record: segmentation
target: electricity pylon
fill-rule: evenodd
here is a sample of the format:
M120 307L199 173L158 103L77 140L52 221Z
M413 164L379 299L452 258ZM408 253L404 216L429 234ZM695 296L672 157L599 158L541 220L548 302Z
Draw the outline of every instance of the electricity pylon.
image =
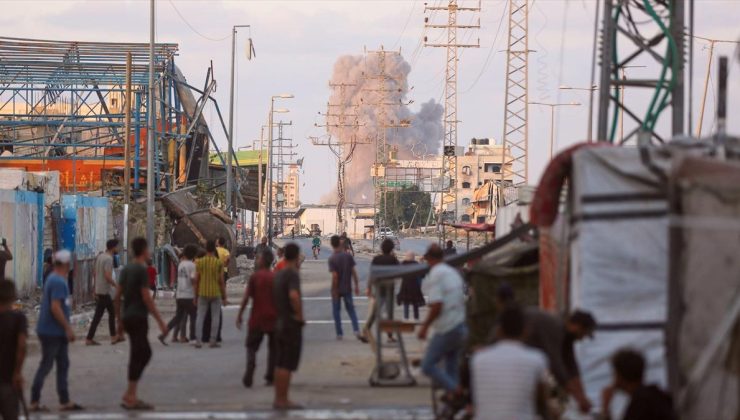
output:
M503 142L504 164L501 171L502 184L510 182L514 185L522 185L528 182L528 60L530 52L528 42L528 0L509 0L509 20L505 93L504 114Z
M480 12L480 0L477 7L461 7L456 0L450 0L446 6L426 6L424 11L447 11L447 24L437 24L429 22L430 18L425 18L425 27L433 29L444 29L447 33L447 41L443 43L429 43L426 36L424 40L427 47L435 47L446 48L447 52L445 80L445 108L444 127L445 135L443 143L442 180L450 180L442 196L440 204L440 214L443 214L446 205L453 204L453 219L456 223L458 217L457 182L456 172L457 168L457 159L456 152L458 141L458 133L457 126L459 121L457 115L458 102L457 97L458 48L478 48L480 45L479 41L475 44L467 44L458 42L458 29L480 29L480 16L477 24L468 25L458 24L458 12Z

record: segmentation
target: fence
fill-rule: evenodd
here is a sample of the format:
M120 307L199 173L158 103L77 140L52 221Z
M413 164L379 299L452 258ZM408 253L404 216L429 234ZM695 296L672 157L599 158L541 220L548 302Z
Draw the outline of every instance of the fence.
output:
M44 194L30 191L14 190L0 190L0 237L6 238L10 250L14 258L6 264L5 275L14 280L20 297L26 297L36 286L41 284L43 245L44 207Z

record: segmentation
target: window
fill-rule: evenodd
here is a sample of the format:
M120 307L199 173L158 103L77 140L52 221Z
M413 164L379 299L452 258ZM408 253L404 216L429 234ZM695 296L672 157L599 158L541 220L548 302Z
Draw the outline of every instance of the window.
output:
M470 199L468 198L464 198L462 199L462 203L465 207L466 206L470 205Z
M463 166L462 171L463 174L466 175L471 175L472 171L471 172L471 167L466 165L467 166Z
M463 182L462 184L462 188L465 189L470 189L471 187L471 186L470 182Z
M478 216L477 221L477 223L485 223L486 221L486 216Z
M501 164L495 163L485 163L484 166L484 172L493 173L497 173L501 171Z
M465 214L461 216L461 221L463 222L467 222L469 223L471 219L470 216L470 215Z

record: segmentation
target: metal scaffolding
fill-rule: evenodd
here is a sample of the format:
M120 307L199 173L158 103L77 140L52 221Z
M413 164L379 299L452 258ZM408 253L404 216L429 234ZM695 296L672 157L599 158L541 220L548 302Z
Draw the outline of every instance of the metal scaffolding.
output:
M155 98L149 98L149 43L114 43L42 40L0 37L0 167L21 167L33 171L59 171L61 191L81 191L102 189L107 193L120 190L124 185L131 185L135 194L141 191L146 178L146 154L149 112L153 113L155 120L154 183L158 192L171 190L207 177L207 157L212 134L202 116L203 109L210 99L219 108L210 94L215 87L210 68L202 91L188 84L174 62L178 49L177 44L162 43L155 46ZM125 184L126 172L130 175L130 184Z

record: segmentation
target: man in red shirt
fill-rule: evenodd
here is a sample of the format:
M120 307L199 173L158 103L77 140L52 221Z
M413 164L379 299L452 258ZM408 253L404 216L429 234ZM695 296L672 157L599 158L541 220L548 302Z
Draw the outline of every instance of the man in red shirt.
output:
M242 380L244 386L248 388L252 386L254 373L256 365L256 355L264 337L267 336L268 344L268 366L264 377L267 385L272 385L275 362L275 349L274 332L277 314L273 299L273 273L270 269L274 258L271 251L265 250L258 257L256 265L258 269L250 277L244 296L241 302L236 321L237 328L241 330L243 313L251 298L252 302L246 342L247 354L247 368Z

